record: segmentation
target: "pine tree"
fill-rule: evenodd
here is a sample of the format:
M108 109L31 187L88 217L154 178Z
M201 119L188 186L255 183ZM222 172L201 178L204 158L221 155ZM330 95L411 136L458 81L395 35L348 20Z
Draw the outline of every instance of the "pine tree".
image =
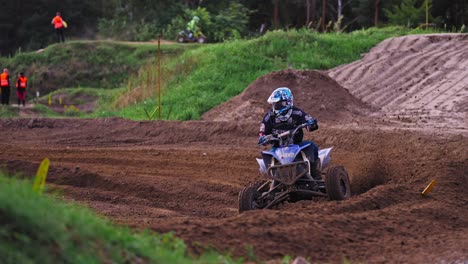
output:
M406 25L412 27L425 23L426 9L426 1L410 0L403 0L401 5L395 5L390 9L384 9L384 12L388 18L391 24L400 25ZM429 0L429 9L431 9L432 4L432 0ZM418 6L418 2L421 4Z

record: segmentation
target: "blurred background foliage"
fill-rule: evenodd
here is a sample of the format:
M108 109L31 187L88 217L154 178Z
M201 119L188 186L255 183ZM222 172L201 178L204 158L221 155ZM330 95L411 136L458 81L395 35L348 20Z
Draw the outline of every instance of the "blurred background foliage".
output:
M64 19L70 25L66 30L66 37L76 39L84 38L88 39L105 38L121 40L140 41L155 40L160 33L166 40L175 40L178 31L185 30L187 22L195 15L201 18L200 25L202 32L208 37L210 42L220 42L226 40L258 36L262 24L265 30L278 29L305 28L322 31L350 31L374 26L395 25L418 27L425 22L425 10L426 0L157 0L68 0L58 1L36 0L22 0L20 1L5 1L0 10L0 55L11 55L20 51L41 49L54 42L56 38L53 27L49 23L57 11L61 12ZM468 17L468 0L430 0L430 26L454 32L466 31L466 25Z

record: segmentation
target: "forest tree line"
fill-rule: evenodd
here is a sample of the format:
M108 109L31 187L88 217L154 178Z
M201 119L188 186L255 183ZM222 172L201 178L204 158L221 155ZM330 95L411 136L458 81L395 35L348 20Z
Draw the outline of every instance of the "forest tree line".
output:
M426 22L426 0L156 0L65 0L59 1L37 0L6 1L0 10L0 54L10 55L19 51L36 50L55 42L54 30L50 22L57 11L61 12L64 20L70 25L66 30L66 38L107 38L142 41L154 39L161 33L165 39L175 39L178 31L183 30L187 22L195 15L201 17L200 24L201 30L214 42L237 38L257 36L262 23L267 30L298 28L304 27L319 31L348 31L375 26L398 25L417 27ZM441 28L447 31L464 31L468 18L468 0L429 0L429 22L431 27Z

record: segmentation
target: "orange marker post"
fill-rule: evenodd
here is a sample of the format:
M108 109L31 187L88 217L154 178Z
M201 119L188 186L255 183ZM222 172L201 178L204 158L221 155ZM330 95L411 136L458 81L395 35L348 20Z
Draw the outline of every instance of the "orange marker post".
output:
M423 195L423 196L428 194L432 189L436 182L436 180L432 180L423 191L421 194Z

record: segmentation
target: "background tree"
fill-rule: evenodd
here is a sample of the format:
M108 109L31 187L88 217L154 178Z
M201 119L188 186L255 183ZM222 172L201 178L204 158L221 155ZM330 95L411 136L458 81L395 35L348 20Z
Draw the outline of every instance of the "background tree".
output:
M448 1L444 0L432 0L433 6L432 4L431 14L435 17L440 17L440 26L449 29L455 28L455 30L459 29L463 25L468 28L468 0L452 0Z
M426 1L410 0L403 0L401 4L393 5L391 9L383 9L388 18L391 24L402 25L406 25L410 27L419 26L417 25L425 23L426 11ZM428 0L429 2L429 11L432 6L432 1ZM430 16L430 21L434 21L434 18Z
M379 22L379 14L380 4L381 0L374 0L374 26L377 27Z
M211 23L208 30L214 40L222 40L237 37L255 35L263 23L269 28L289 29L310 26L323 18L321 26L323 31L329 21L336 22L343 17L339 24L335 24L337 30L352 30L389 23L404 25L410 24L414 26L425 22L425 0L263 0L96 0L64 0L60 1L38 0L18 0L14 1L3 1L0 10L0 54L7 55L22 50L36 50L55 42L55 34L50 22L56 11L60 11L69 25L66 34L67 39L74 38L90 38L101 37L128 40L152 40L161 32L174 32L184 29L190 12L202 7L208 12ZM437 26L452 31L459 31L462 26L468 24L468 0L431 0L432 5L430 11L432 23L436 22ZM175 35L166 35L166 39L174 39ZM239 10L245 11L245 15L240 14ZM434 17L441 18L434 21ZM181 27L175 29L176 24Z
M5 55L20 50L29 50L42 48L51 43L55 42L56 37L53 27L49 24L56 12L60 11L70 27L66 31L66 37L72 36L89 38L93 36L96 31L97 20L101 17L105 17L111 15L114 8L114 1L100 0L85 0L81 1L73 0L54 1L40 0L20 0L16 1L4 1L0 10L0 53Z

